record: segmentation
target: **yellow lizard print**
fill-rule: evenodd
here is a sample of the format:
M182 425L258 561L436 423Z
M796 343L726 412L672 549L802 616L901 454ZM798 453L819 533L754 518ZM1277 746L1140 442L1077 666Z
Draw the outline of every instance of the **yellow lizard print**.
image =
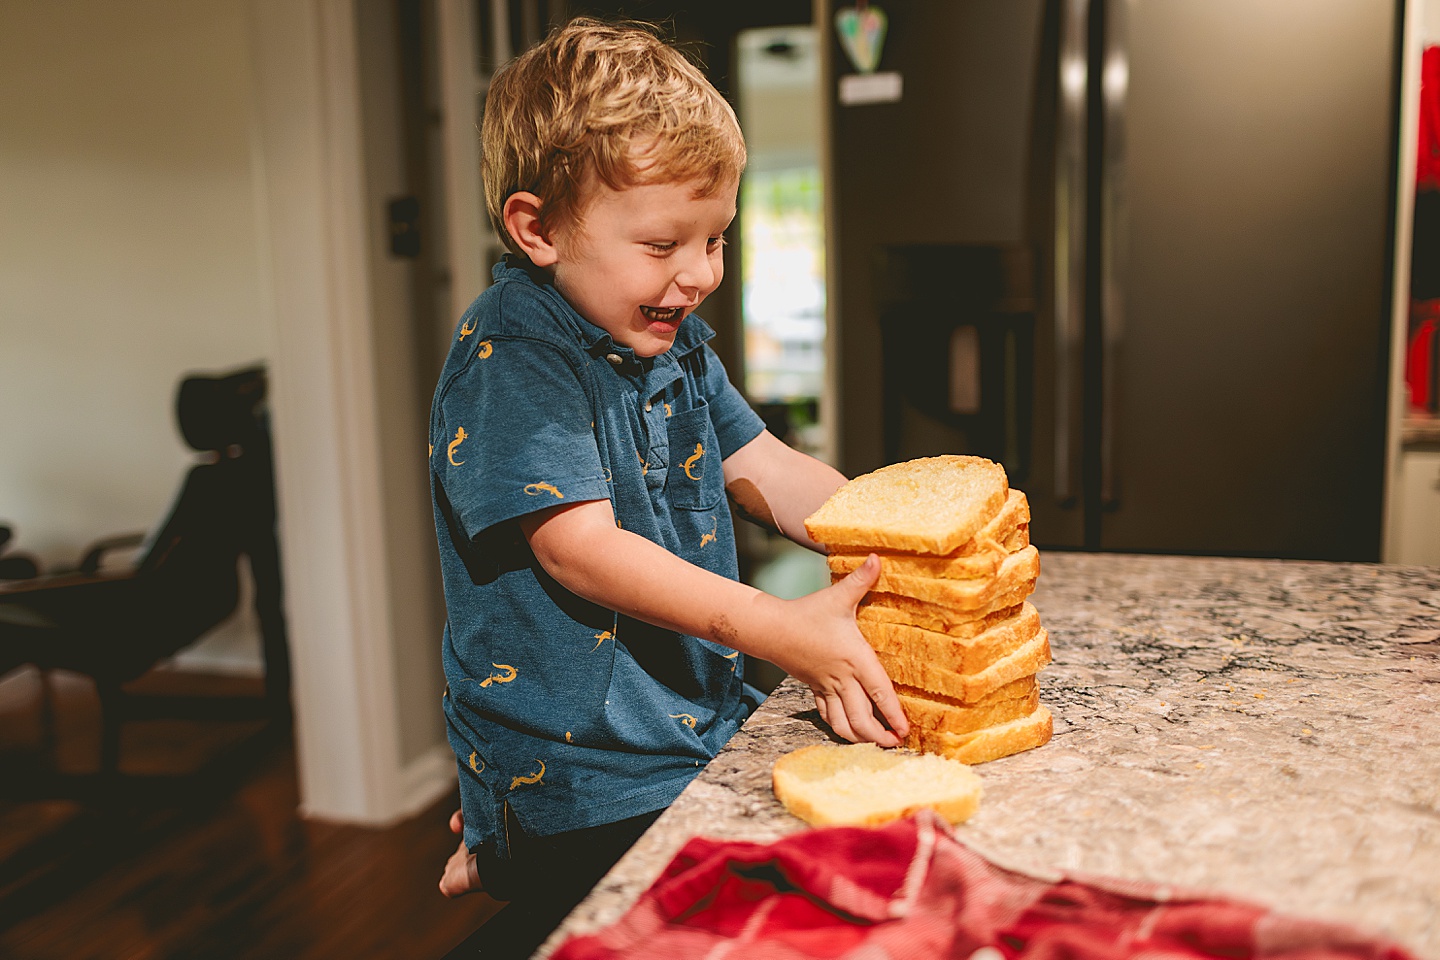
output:
M487 687L493 683L497 683L501 684L513 681L518 675L518 671L513 666L496 663L491 664L501 672L489 676L484 680L478 682L481 687Z
M469 758L469 766L476 774L483 772L486 767L485 761L480 760L478 767L476 763L478 755L477 752L472 751Z
M558 499L563 499L564 495L555 487L548 483L541 482L539 483L532 483L525 486L523 491L528 495L537 495L543 492L547 492L551 493Z
M672 415L672 410L671 405L667 403L663 403L664 410L666 419Z
M685 713L668 715L672 718L680 719L683 724L692 729L695 729L698 719L692 715Z
M696 476L691 472L691 468L704 456L703 444L697 443L694 454L684 461L683 467L685 473L690 479L698 481L700 478Z
M428 455L433 457L433 452L434 448L433 443L428 443Z
M455 460L454 454L457 447L466 440L468 436L463 427L458 427L455 439L448 444L447 451L448 458L450 463L457 466L462 465L466 461L459 461Z
M473 318L462 326L458 340L461 341L467 336L475 332L476 328L476 322Z
M545 772L545 766L544 761L536 759L540 766L539 772L526 776L517 776L512 779L511 790L515 790L518 786L528 784L541 784L543 776Z
M648 474L648 464L645 457L637 451L637 457L642 467L642 478Z
M712 517L712 528L711 532L702 535L700 542L702 548L710 542L714 542L717 538L718 520Z
M604 641L612 639L614 635L611 631L607 630L594 635L594 638L597 639L597 644L593 647L591 653L598 649L602 645Z
M738 661L739 652L737 651L723 656L732 661L732 673L735 672Z
M613 482L613 476L610 468L602 466L604 482L608 484Z
M477 352L477 358L484 359L490 357L493 352L493 343L489 340L480 342Z
M573 742L571 731L566 731L565 738L567 743Z

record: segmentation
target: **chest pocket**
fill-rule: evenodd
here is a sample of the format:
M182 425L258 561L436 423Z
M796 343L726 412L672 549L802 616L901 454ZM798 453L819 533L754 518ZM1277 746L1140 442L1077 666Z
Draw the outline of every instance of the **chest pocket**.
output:
M671 461L667 473L667 485L671 504L677 509L694 510L709 510L714 508L724 496L723 471L720 452L707 406L702 406L673 415L666 422Z

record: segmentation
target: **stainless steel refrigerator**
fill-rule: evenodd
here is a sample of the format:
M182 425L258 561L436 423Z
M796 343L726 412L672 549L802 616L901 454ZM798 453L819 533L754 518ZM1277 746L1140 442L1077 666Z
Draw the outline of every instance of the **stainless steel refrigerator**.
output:
M1031 501L1033 541L1054 548L1363 560L1379 559L1387 396L1402 9L1394 0L884 0L888 29L878 71L900 75L900 99L841 104L832 86L833 181L842 468L853 475L891 461L946 452L981 454L1000 461ZM837 44L836 79L851 69Z

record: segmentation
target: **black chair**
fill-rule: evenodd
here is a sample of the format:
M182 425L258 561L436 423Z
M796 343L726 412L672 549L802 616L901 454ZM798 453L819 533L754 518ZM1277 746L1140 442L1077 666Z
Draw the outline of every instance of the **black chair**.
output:
M265 407L266 376L258 366L220 376L190 376L180 383L176 402L177 420L187 444L204 455L189 471L167 517L152 537L132 534L100 540L88 551L77 572L0 585L0 662L25 662L42 668L74 671L93 678L102 708L101 773L114 774L118 768L120 726L127 716L156 715L153 702L140 711L122 686L189 645L237 611L241 595L238 563L244 556L251 570L265 662L265 697L251 697L239 712L262 717L288 727L290 716L290 672L282 602L271 450ZM103 570L107 554L142 546L139 562L117 574Z
M12 528L6 524L0 524L0 581L6 580L29 579L39 576L39 568L35 559L27 554L6 551L13 534Z

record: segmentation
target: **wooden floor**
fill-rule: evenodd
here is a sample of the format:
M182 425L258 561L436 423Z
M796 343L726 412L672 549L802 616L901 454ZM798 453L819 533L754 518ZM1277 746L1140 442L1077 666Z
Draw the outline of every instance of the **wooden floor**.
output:
M268 732L256 721L146 720L127 723L122 738L121 782L102 785L93 776L98 756L98 715L87 680L60 672L49 675L55 719L53 742L46 743L39 673L25 669L0 678L0 958L19 960L241 960L368 960L440 958L492 914L497 905L482 894L450 902L435 890L441 867L456 844L445 823L457 800L451 795L411 820L383 830L300 820L296 814L298 798L294 751L287 734ZM153 691L232 692L250 682L159 674L142 679Z

